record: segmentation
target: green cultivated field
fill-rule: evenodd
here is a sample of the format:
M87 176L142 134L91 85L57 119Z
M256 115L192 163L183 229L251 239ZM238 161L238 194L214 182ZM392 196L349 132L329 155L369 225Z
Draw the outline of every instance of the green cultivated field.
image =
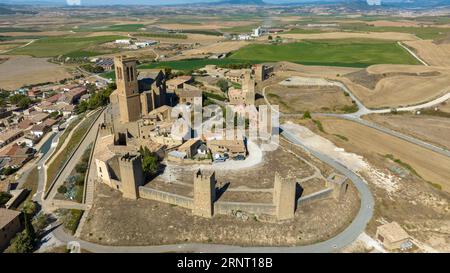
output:
M30 28L25 28L7 27L0 27L0 33L17 32L39 32L41 31L36 29Z
M327 31L319 29L311 28L295 28L289 31L284 32L281 34L314 34L327 32L331 32L332 31Z
M238 50L228 58L224 59L195 59L174 61L158 62L140 65L138 69L157 69L170 68L176 70L194 70L199 69L207 65L216 65L220 66L232 64L253 64L267 62L287 61L307 65L341 66L348 67L366 67L375 64L419 64L419 62L395 42L389 42L376 40L346 39L336 40L306 41L297 43L281 44L252 44ZM100 75L106 78L115 79L114 72L107 72Z
M187 39L188 37L187 35L178 33L157 33L145 32L141 32L134 35L141 37L159 38L178 39Z
M102 31L123 32L136 32L145 27L145 25L143 24L121 24L117 25L82 25L75 29L71 29L77 32L96 32Z
M229 28L224 28L220 30L224 32L227 33L246 33L251 32L251 31L261 25L259 24L253 24L249 25L237 26Z
M217 65L240 64L249 64L260 63L260 61L254 60L248 60L231 59L227 58L225 59L195 59L175 61L159 62L148 64L142 65L138 67L141 69L148 69L167 68L171 68L175 70L193 70L201 68L207 65Z
M394 42L389 42L374 40L364 40L346 39L344 40L335 40L307 41L296 43L274 45L264 44L253 44L242 48L230 56L230 59L237 59L241 61L266 62L288 61L308 65L340 66L357 67L366 67L375 64L418 64L418 61L414 58L406 51Z
M109 36L87 37L51 37L45 38L38 40L26 47L14 50L9 53L11 55L30 55L36 57L50 57L62 55L69 55L72 53L79 56L79 53L91 46L113 41L117 39L123 38L122 36L110 35Z

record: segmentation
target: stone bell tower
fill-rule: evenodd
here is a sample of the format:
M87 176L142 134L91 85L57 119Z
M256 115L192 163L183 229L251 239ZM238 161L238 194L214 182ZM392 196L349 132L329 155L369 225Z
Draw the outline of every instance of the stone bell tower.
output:
M124 56L116 56L115 59L115 67L117 90L118 96L118 100L120 115L120 120L124 123L136 121L140 118L141 114L141 107L139 89L137 76L137 59Z

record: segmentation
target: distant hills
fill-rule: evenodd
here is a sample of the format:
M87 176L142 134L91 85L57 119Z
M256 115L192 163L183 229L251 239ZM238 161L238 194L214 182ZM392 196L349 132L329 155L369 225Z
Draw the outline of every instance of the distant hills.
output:
M23 14L34 14L37 12L25 10L19 9L13 9L4 5L0 4L0 15L6 15Z
M212 4L220 4L237 5L264 5L267 3L262 0L221 0L223 1L219 1L211 3Z
M274 5L314 5L338 5L350 7L371 7L367 4L367 0L166 0L164 1L158 0L81 0L82 5L92 6L121 5L121 6L128 5L193 5L250 5L265 6ZM415 8L425 7L426 8L435 7L450 6L450 0L381 0L382 7ZM67 4L67 0L0 0L0 7L2 4L17 5L30 4L48 6L50 5L63 6ZM4 15L7 12L3 6Z

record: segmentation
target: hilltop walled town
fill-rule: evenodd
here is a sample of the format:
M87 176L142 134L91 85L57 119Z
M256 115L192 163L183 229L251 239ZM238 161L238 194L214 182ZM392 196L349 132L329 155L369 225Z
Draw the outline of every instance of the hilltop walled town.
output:
M450 107L450 8L442 1L311 1L307 3L269 4L261 0L239 0L167 5L126 4L97 6L70 0L70 5L46 3L29 4L30 0L0 4L0 252L12 253L157 252L266 252L417 253L450 252L449 226L450 172Z

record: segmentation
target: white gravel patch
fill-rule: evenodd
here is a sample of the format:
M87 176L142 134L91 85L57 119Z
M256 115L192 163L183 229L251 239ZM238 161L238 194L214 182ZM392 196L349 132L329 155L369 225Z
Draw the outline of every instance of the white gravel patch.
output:
M307 128L291 122L289 122L283 125L283 128L296 135L304 145L311 149L327 155L343 165L355 173L364 174L369 178L369 181L378 187L385 189L388 193L390 195L396 192L399 188L400 178L396 177L392 174L381 171L370 165L362 156L352 153L347 152L343 149L338 147L331 141L316 134Z

